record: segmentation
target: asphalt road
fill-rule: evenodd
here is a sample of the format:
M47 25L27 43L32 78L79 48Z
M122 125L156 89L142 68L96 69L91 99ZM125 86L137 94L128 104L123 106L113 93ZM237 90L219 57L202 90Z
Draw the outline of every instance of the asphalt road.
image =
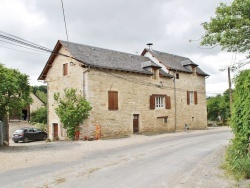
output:
M76 160L67 160L58 162L48 163L41 165L13 170L6 170L0 173L0 187L68 187L109 188L142 187L140 188L151 187L221 187L219 183L217 185L207 184L202 179L206 175L206 170L215 158L218 152L228 144L232 134L229 129L217 129L219 130L193 132L168 136L168 135L149 141L141 143L132 144L104 150L97 150L82 154L82 156ZM64 141L59 144L64 144ZM70 147L67 151L70 152Z

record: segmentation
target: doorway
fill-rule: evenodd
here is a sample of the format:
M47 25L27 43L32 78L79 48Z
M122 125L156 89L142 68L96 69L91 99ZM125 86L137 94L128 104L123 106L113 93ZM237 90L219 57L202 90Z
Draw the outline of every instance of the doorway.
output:
M138 133L139 131L139 115L138 114L134 114L133 117L133 133Z
M54 140L58 140L58 123L53 123L53 138Z

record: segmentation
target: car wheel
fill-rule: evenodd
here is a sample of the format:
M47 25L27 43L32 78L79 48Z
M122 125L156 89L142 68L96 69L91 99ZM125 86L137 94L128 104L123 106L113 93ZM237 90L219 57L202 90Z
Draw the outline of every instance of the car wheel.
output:
M29 140L26 136L23 140L24 143L28 143Z
M44 142L47 138L47 135L44 135L43 138Z
M18 143L18 141L13 141L16 143Z

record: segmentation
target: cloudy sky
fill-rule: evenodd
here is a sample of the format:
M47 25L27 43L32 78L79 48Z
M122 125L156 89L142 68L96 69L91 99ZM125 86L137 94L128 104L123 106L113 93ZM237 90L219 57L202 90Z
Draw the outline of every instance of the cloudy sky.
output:
M244 54L234 54L223 51L218 47L211 49L205 49L199 46L199 40L204 33L201 23L209 20L210 17L214 16L215 8L222 2L230 4L233 0L211 0L207 1L195 0L106 0L63 0L68 32L69 41L99 47L130 53L141 53L149 42L153 43L153 49L182 56L188 57L202 68L207 73L211 75L206 81L207 87L207 95L221 93L228 88L227 71L221 72L218 70L232 64L232 60L239 61L246 58ZM67 40L65 28L61 0L0 0L0 30L46 47L52 50L58 40ZM4 42L0 38L0 63L4 64L6 67L18 69L22 72L30 76L30 81L31 85L40 85L43 83L36 81L47 61L50 54L33 51ZM190 38L194 41L189 42Z

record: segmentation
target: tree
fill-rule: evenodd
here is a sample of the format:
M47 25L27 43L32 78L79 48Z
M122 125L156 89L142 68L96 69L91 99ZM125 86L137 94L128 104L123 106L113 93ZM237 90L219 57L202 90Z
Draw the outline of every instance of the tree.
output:
M223 121L229 118L230 116L230 108L229 93L227 89L223 94L224 95L220 95L220 94L214 97L211 97L207 99L208 118L208 120L214 121L218 120L218 116L220 115Z
M31 89L33 93L34 94L41 100L46 104L47 102L47 86L43 85L39 86L31 86Z
M20 112L22 108L26 106L32 102L32 100L30 97L30 88L28 80L28 76L22 73L15 69L10 69L6 68L3 64L0 64L0 121L4 121L5 123L4 132L5 134L4 139L8 141L9 140L9 136L8 125L6 125L7 120L6 122L7 115L12 113L14 111L18 111Z
M74 140L75 138L75 134L76 130L80 123L84 123L82 122L89 117L89 113L92 108L90 105L90 103L86 101L84 97L78 94L77 95L77 90L72 88L70 88L64 90L64 96L60 98L60 93L56 93L54 94L54 98L58 105L58 106L55 110L63 125L63 129L64 127L67 131L67 134L70 139Z
M47 122L47 107L41 107L35 111L31 113L31 122L40 123L46 124Z
M243 70L235 79L235 88L233 96L234 96L233 111L231 121L231 126L235 137L231 140L232 142L229 148L227 155L227 161L229 164L230 168L236 175L241 177L250 178L250 109L249 111L250 103L250 70Z
M250 0L234 0L231 5L227 5L222 2L218 8L217 6L216 12L216 16L210 19L210 21L202 23L202 25L205 30L205 34L202 38L201 45L207 45L211 46L220 45L224 49L226 49L231 52L250 52ZM249 56L250 58L250 53Z

